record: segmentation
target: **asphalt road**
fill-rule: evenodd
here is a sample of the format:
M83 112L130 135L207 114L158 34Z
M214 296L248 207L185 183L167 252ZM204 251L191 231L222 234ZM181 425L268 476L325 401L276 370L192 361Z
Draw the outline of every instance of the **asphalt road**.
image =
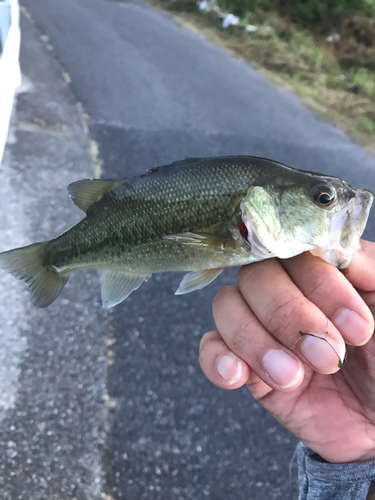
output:
M285 90L276 88L250 66L177 25L167 16L133 2L94 0L23 0L41 32L47 35L55 56L69 74L75 94L89 116L91 136L98 142L104 177L122 178L143 171L147 168L188 156L247 154L270 157L299 168L320 171L343 177L355 185L375 190L375 161L341 132L320 120L301 106L297 97ZM235 283L235 270L228 270L208 288L187 296L173 296L182 276L170 273L154 277L122 304L96 322L109 344L107 388L112 409L106 449L102 457L102 467L106 474L106 490L115 499L212 499L255 500L291 498L289 467L296 441L243 390L226 392L209 385L198 366L198 344L204 332L212 328L211 303L213 296L224 284ZM365 235L375 238L375 219L373 215ZM82 301L77 293L77 305Z
M101 308L97 274L93 271L75 277L67 283L63 299L46 310L33 308L26 286L1 270L0 284L0 500L88 500L99 499L104 488L103 456L107 436L105 429L108 424L106 380L107 362L106 356L105 311ZM19 95L3 162L0 167L0 251L53 237L67 229L81 218L79 210L73 207L65 186L74 180L91 176L94 168L90 152L90 143L74 97L63 77L61 68L50 55L36 28L22 15L22 33L21 64L24 84Z

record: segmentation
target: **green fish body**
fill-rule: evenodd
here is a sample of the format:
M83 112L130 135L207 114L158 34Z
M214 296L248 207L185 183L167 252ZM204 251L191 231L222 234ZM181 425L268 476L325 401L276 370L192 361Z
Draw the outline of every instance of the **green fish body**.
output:
M71 272L80 269L103 268L102 298L104 307L111 307L122 301L154 273L166 271L191 271L185 277L176 293L186 293L206 286L221 273L225 267L242 265L272 257L287 258L308 250L316 251L328 261L340 268L347 267L359 246L359 239L364 229L372 202L372 194L366 190L353 188L342 180L329 176L296 170L271 160L247 156L233 156L184 160L151 170L146 174L122 181L106 180L83 180L69 185L69 192L73 200L87 215L82 221L55 239L0 254L0 267L29 283L35 305L42 307L48 306L58 295Z

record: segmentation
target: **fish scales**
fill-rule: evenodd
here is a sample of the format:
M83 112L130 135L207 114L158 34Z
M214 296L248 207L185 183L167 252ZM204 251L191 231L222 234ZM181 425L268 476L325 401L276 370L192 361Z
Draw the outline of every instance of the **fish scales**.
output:
M197 253L195 249L177 246L171 242L160 239L163 235L187 232L193 230L210 234L219 234L238 209L240 202L247 190L247 186L255 180L254 169L249 176L248 164L241 162L211 166L209 162L204 162L197 168L191 163L180 165L167 175L161 170L130 183L126 182L113 191L108 193L88 210L87 217L69 231L49 243L47 248L51 264L58 268L78 266L88 264L102 267L102 261L121 260L124 265L129 264L133 270L143 270L145 266L155 262L153 266L170 265L170 256L176 256L174 270L185 270L185 263L181 261L183 257L195 262ZM132 254L137 247L137 255Z
M161 167L152 169L146 174L122 181L106 180L82 180L68 186L73 202L86 213L86 217L74 227L52 240L0 253L0 267L29 283L34 303L40 307L46 307L57 297L73 270L89 268L103 268L102 291L103 306L110 307L122 301L154 273L173 270L190 271L183 279L176 293L187 293L204 287L214 280L225 267L246 264L273 257L288 258L309 250L341 269L348 266L359 246L359 241L366 224L373 198L368 190L355 188L335 177L295 169L274 161L250 156L234 156L183 160Z

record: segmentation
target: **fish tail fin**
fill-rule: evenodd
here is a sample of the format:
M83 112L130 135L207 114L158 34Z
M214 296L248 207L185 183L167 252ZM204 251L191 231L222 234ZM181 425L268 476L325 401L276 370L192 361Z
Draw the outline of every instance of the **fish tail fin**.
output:
M38 307L46 307L53 302L60 292L68 279L69 275L60 273L51 265L47 262L47 252L46 248L47 242L43 242L27 246L0 253L0 267L14 276L25 281L29 285L33 303Z

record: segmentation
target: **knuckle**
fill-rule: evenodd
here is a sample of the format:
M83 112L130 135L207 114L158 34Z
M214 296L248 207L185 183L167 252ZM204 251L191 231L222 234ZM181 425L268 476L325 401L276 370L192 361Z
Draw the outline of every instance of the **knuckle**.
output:
M243 280L247 278L248 274L251 270L252 269L254 269L254 267L251 268L250 266L254 266L256 264L250 264L248 265L242 266L238 271L237 275L237 279L239 283Z
M215 311L220 308L221 308L222 304L224 303L237 292L238 288L236 286L232 285L227 285L222 288L215 296L213 300L213 311Z
M267 330L278 337L282 337L285 333L289 331L292 324L304 324L307 314L306 307L300 297L291 295L285 296L285 294L281 292L275 296L266 309L264 320L264 325Z
M241 267L238 272L237 277L240 288L248 285L252 287L254 283L261 282L266 277L272 274L275 276L282 272L283 272L282 266L277 260L272 258L273 259L266 259L262 261L252 263Z
M247 283L253 283L257 278L258 273L261 273L263 269L263 262L256 262L241 267L237 274L237 279L240 287L246 286Z
M337 276L335 268L330 269L328 267L322 272L321 264L314 266L308 276L301 285L302 290L303 289L306 296L312 296L317 297L326 296L328 292L330 295L335 294L335 290L337 289L336 282L336 278Z
M239 317L235 326L232 338L231 344L233 348L236 352L241 352L247 350L253 336L252 333L256 327L256 323L255 318L248 314Z

